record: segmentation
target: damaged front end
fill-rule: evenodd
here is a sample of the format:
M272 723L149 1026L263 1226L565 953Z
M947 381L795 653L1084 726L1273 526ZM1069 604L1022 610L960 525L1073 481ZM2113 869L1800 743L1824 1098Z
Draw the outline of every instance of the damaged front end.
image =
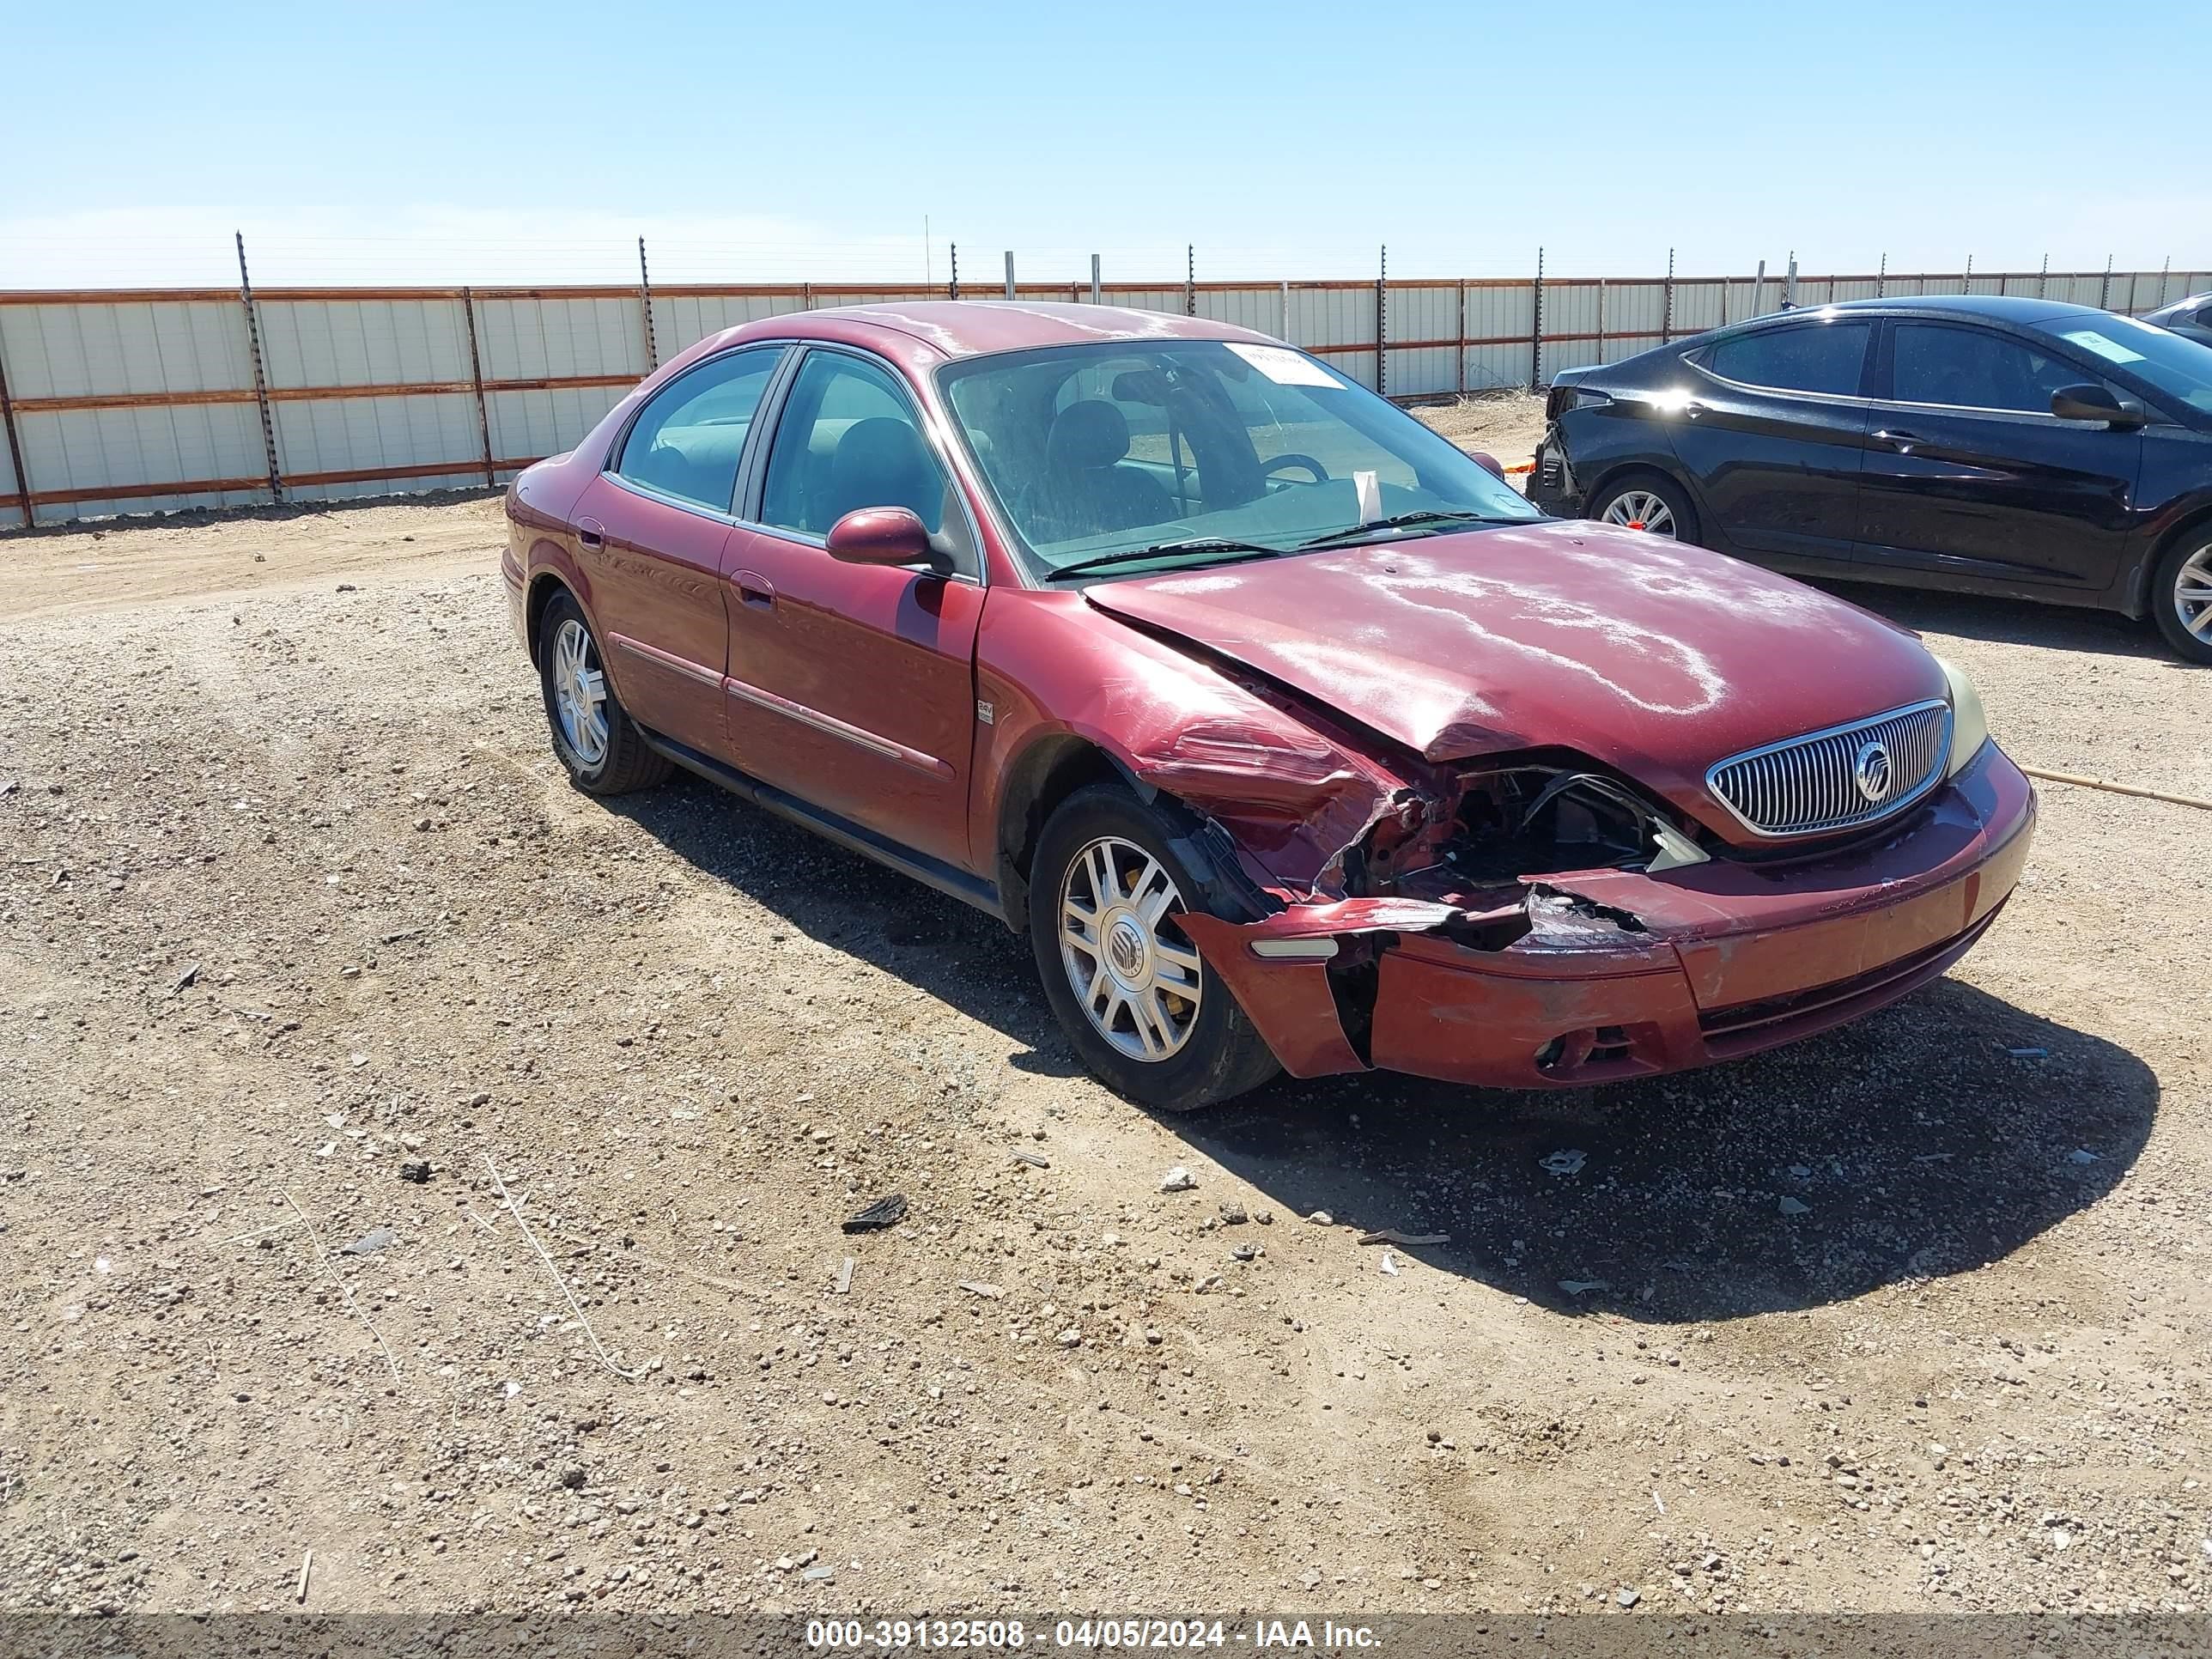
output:
M1609 1004L1639 974L1679 975L1673 951L1627 909L1574 891L1577 872L1660 872L1705 862L1709 856L1692 834L1620 780L1570 756L1541 755L1452 768L1422 768L1421 784L1400 787L1377 801L1355 837L1331 852L1308 882L1264 884L1280 909L1247 924L1190 915L1182 925L1297 1076L1376 1066L1514 1085L1583 1081L1664 1068L1665 1057L1613 1019L1577 1024L1571 984L1601 982ZM1435 983L1437 971L1480 975L1481 987ZM1456 1057L1440 1070L1438 1041Z
M1378 1067L1483 1086L1537 1087L1601 1083L1682 1069L1772 1047L1857 1018L1942 974L1978 939L2018 880L2032 837L2035 799L2025 777L1991 744L1979 759L1887 831L1763 862L1745 860L1645 798L1626 781L1566 754L1526 755L1431 769L1377 797L1359 832L1298 880L1237 849L1268 913L1243 922L1186 914L1180 923L1294 1076Z

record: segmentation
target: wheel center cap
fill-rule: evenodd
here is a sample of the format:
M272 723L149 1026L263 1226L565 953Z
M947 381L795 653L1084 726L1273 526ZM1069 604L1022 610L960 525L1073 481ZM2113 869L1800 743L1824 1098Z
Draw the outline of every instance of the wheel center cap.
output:
M1133 919L1125 915L1115 919L1104 933L1104 944L1109 964L1115 976L1132 987L1139 986L1146 976L1149 954L1148 943L1144 933Z

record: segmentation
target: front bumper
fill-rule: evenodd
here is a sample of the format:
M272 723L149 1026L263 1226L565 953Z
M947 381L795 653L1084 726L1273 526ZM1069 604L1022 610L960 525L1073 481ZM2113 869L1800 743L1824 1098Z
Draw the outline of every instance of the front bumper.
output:
M1244 927L1201 916L1184 919L1194 941L1293 1076L1379 1067L1466 1084L1517 1087L1577 1085L1675 1071L1747 1054L1842 1024L1893 1001L1945 971L1979 939L2017 883L2032 842L2037 799L2025 775L1991 743L1966 769L1911 811L1891 839L1782 867L1717 860L1655 876L1610 870L1546 878L1531 884L1530 929L1502 948L1482 948L1477 929L1441 922L1434 907L1358 900L1301 907ZM1336 940L1336 957L1283 955L1287 939Z

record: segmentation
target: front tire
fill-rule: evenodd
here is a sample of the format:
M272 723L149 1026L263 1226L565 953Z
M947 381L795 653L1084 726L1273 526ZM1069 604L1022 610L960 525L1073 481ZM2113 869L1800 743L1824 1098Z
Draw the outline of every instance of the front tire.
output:
M1652 471L1629 474L1607 484L1590 506L1588 516L1598 521L1692 544L1699 541L1697 514L1686 492L1676 483Z
M2161 633L2175 653L2187 661L2212 665L2212 530L2200 526L2181 539L2160 559L2151 581L2150 602Z
M1276 1073L1279 1064L1249 1019L1173 919L1188 906L1205 905L1201 885L1170 846L1182 832L1164 813L1114 785L1092 785L1073 794L1051 815L1042 833L1030 873L1030 927L1034 953L1048 1000L1086 1067L1116 1092L1143 1105L1170 1112L1190 1111L1247 1092Z
M672 763L649 747L621 705L605 673L599 643L574 598L564 592L551 599L542 617L539 653L542 695L556 756L579 790L598 797L614 796L658 785L670 776Z

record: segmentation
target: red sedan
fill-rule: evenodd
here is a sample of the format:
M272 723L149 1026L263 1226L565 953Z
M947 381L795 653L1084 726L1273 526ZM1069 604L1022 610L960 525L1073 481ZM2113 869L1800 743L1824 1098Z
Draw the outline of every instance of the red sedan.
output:
M1029 936L1048 997L1087 1065L1131 1098L1177 1110L1237 1095L1282 1068L1301 1077L1378 1066L1484 1085L1583 1085L1696 1066L1796 1039L1878 1008L1948 969L1988 927L2020 876L2036 814L2031 786L1991 741L1971 683L1894 625L1775 574L1636 531L1547 520L1486 466L1321 362L1255 333L1206 321L1083 306L942 302L776 317L707 339L643 382L570 453L532 466L510 489L505 573L516 625L539 672L555 750L580 789L613 795L687 769L992 913Z

